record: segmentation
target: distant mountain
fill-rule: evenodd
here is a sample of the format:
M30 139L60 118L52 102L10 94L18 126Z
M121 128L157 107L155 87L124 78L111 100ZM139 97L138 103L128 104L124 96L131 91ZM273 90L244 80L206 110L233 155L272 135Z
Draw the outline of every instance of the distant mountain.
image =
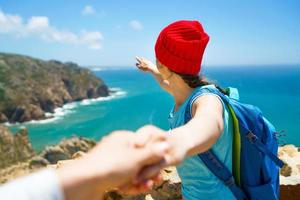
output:
M109 92L107 87L102 80L96 77L90 70L83 68L72 62L63 63L55 60L45 61L25 56L13 54L0 53L0 122L23 122L31 120L36 120L46 118L44 113L48 112L53 113L55 108L59 107L66 103L80 100L88 98L96 98L102 96L108 96Z

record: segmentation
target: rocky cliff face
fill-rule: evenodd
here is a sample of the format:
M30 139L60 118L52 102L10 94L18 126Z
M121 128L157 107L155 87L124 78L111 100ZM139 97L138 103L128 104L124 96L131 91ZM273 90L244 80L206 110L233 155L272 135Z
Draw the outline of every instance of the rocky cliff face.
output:
M7 181L15 178L19 176L27 174L46 166L51 164L56 163L61 160L71 159L73 154L77 152L86 152L92 148L95 144L95 141L84 138L75 137L67 139L62 140L59 144L46 147L42 152L38 153L34 151L28 138L28 133L26 129L22 129L17 134L13 134L5 127L0 125L0 183L3 183Z
M45 112L53 113L55 108L62 106L65 103L90 98L96 98L100 96L108 96L109 92L107 87L102 80L93 75L88 69L81 68L77 64L69 62L67 63L62 63L58 61L45 61L25 56L0 53L0 122L22 122L32 120L42 119L46 117Z
M13 135L12 135L6 127L2 126L0 126L0 169L3 168L7 167L16 163L25 161L31 158L35 155L35 153L28 139L28 134L26 129L24 129L20 130L17 134Z

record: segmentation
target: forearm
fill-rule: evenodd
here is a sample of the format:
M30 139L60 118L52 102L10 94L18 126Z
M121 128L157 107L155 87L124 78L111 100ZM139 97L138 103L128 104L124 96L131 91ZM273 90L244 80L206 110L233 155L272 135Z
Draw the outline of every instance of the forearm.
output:
M107 178L105 172L101 173L101 169L94 173L92 170L88 169L88 163L84 159L81 159L70 162L72 163L67 164L61 168L57 170L57 175L60 181L63 192L66 200L75 200L92 199L90 200L96 199L98 200L103 198L104 193L106 189L106 183L104 182Z
M151 72L151 73L155 79L162 88L167 91L170 91L168 83L166 82L165 81L162 77L158 70L154 71Z
M193 119L185 125L172 130L172 132L169 137L171 143L181 146L178 148L183 148L186 154L186 156L190 156L198 154L206 151L212 147L219 137L222 131L222 129L219 125L218 121L213 116L208 115L204 116L200 116L196 118L198 119Z
M0 194L1 200L41 200L39 199L48 200L63 200L64 198L63 192L61 188L60 182L54 170L47 169L32 174L25 177L19 178L15 180L5 184L0 187Z

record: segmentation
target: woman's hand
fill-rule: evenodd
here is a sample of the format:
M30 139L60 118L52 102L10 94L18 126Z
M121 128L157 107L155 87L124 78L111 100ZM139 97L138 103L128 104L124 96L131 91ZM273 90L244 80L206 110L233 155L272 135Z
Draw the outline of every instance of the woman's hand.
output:
M177 165L181 163L185 158L187 155L187 149L189 149L183 145L186 144L186 138L183 137L186 135L181 135L174 137L171 132L165 131L154 126L144 126L137 131L137 145L142 145L148 143L156 142L164 135L166 136L166 140L168 143L169 147L165 155L163 160L157 165L150 166L146 167L140 172L138 177L138 181L142 182L145 180L149 179L149 177L151 177L155 176L155 175L159 169L164 167Z
M139 69L143 71L148 72L155 74L159 73L157 68L155 64L154 64L150 61L144 58L141 58L137 56L136 57L137 62L136 65L138 68Z
M151 73L159 84L163 89L170 93L172 92L168 81L164 79L162 75L155 64L154 64L148 60L144 58L142 58L136 57L137 62L136 64L137 68L143 71Z

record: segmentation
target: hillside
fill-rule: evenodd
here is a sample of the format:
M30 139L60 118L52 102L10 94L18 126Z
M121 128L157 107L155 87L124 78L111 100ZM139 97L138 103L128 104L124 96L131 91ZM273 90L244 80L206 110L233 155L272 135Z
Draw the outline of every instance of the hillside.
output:
M55 60L45 61L26 56L11 54L0 53L0 122L22 122L41 119L45 118L45 113L53 113L55 108L59 107L66 103L80 100L88 98L95 98L109 95L108 89L102 80L93 75L90 70L83 68L72 62L63 63Z

